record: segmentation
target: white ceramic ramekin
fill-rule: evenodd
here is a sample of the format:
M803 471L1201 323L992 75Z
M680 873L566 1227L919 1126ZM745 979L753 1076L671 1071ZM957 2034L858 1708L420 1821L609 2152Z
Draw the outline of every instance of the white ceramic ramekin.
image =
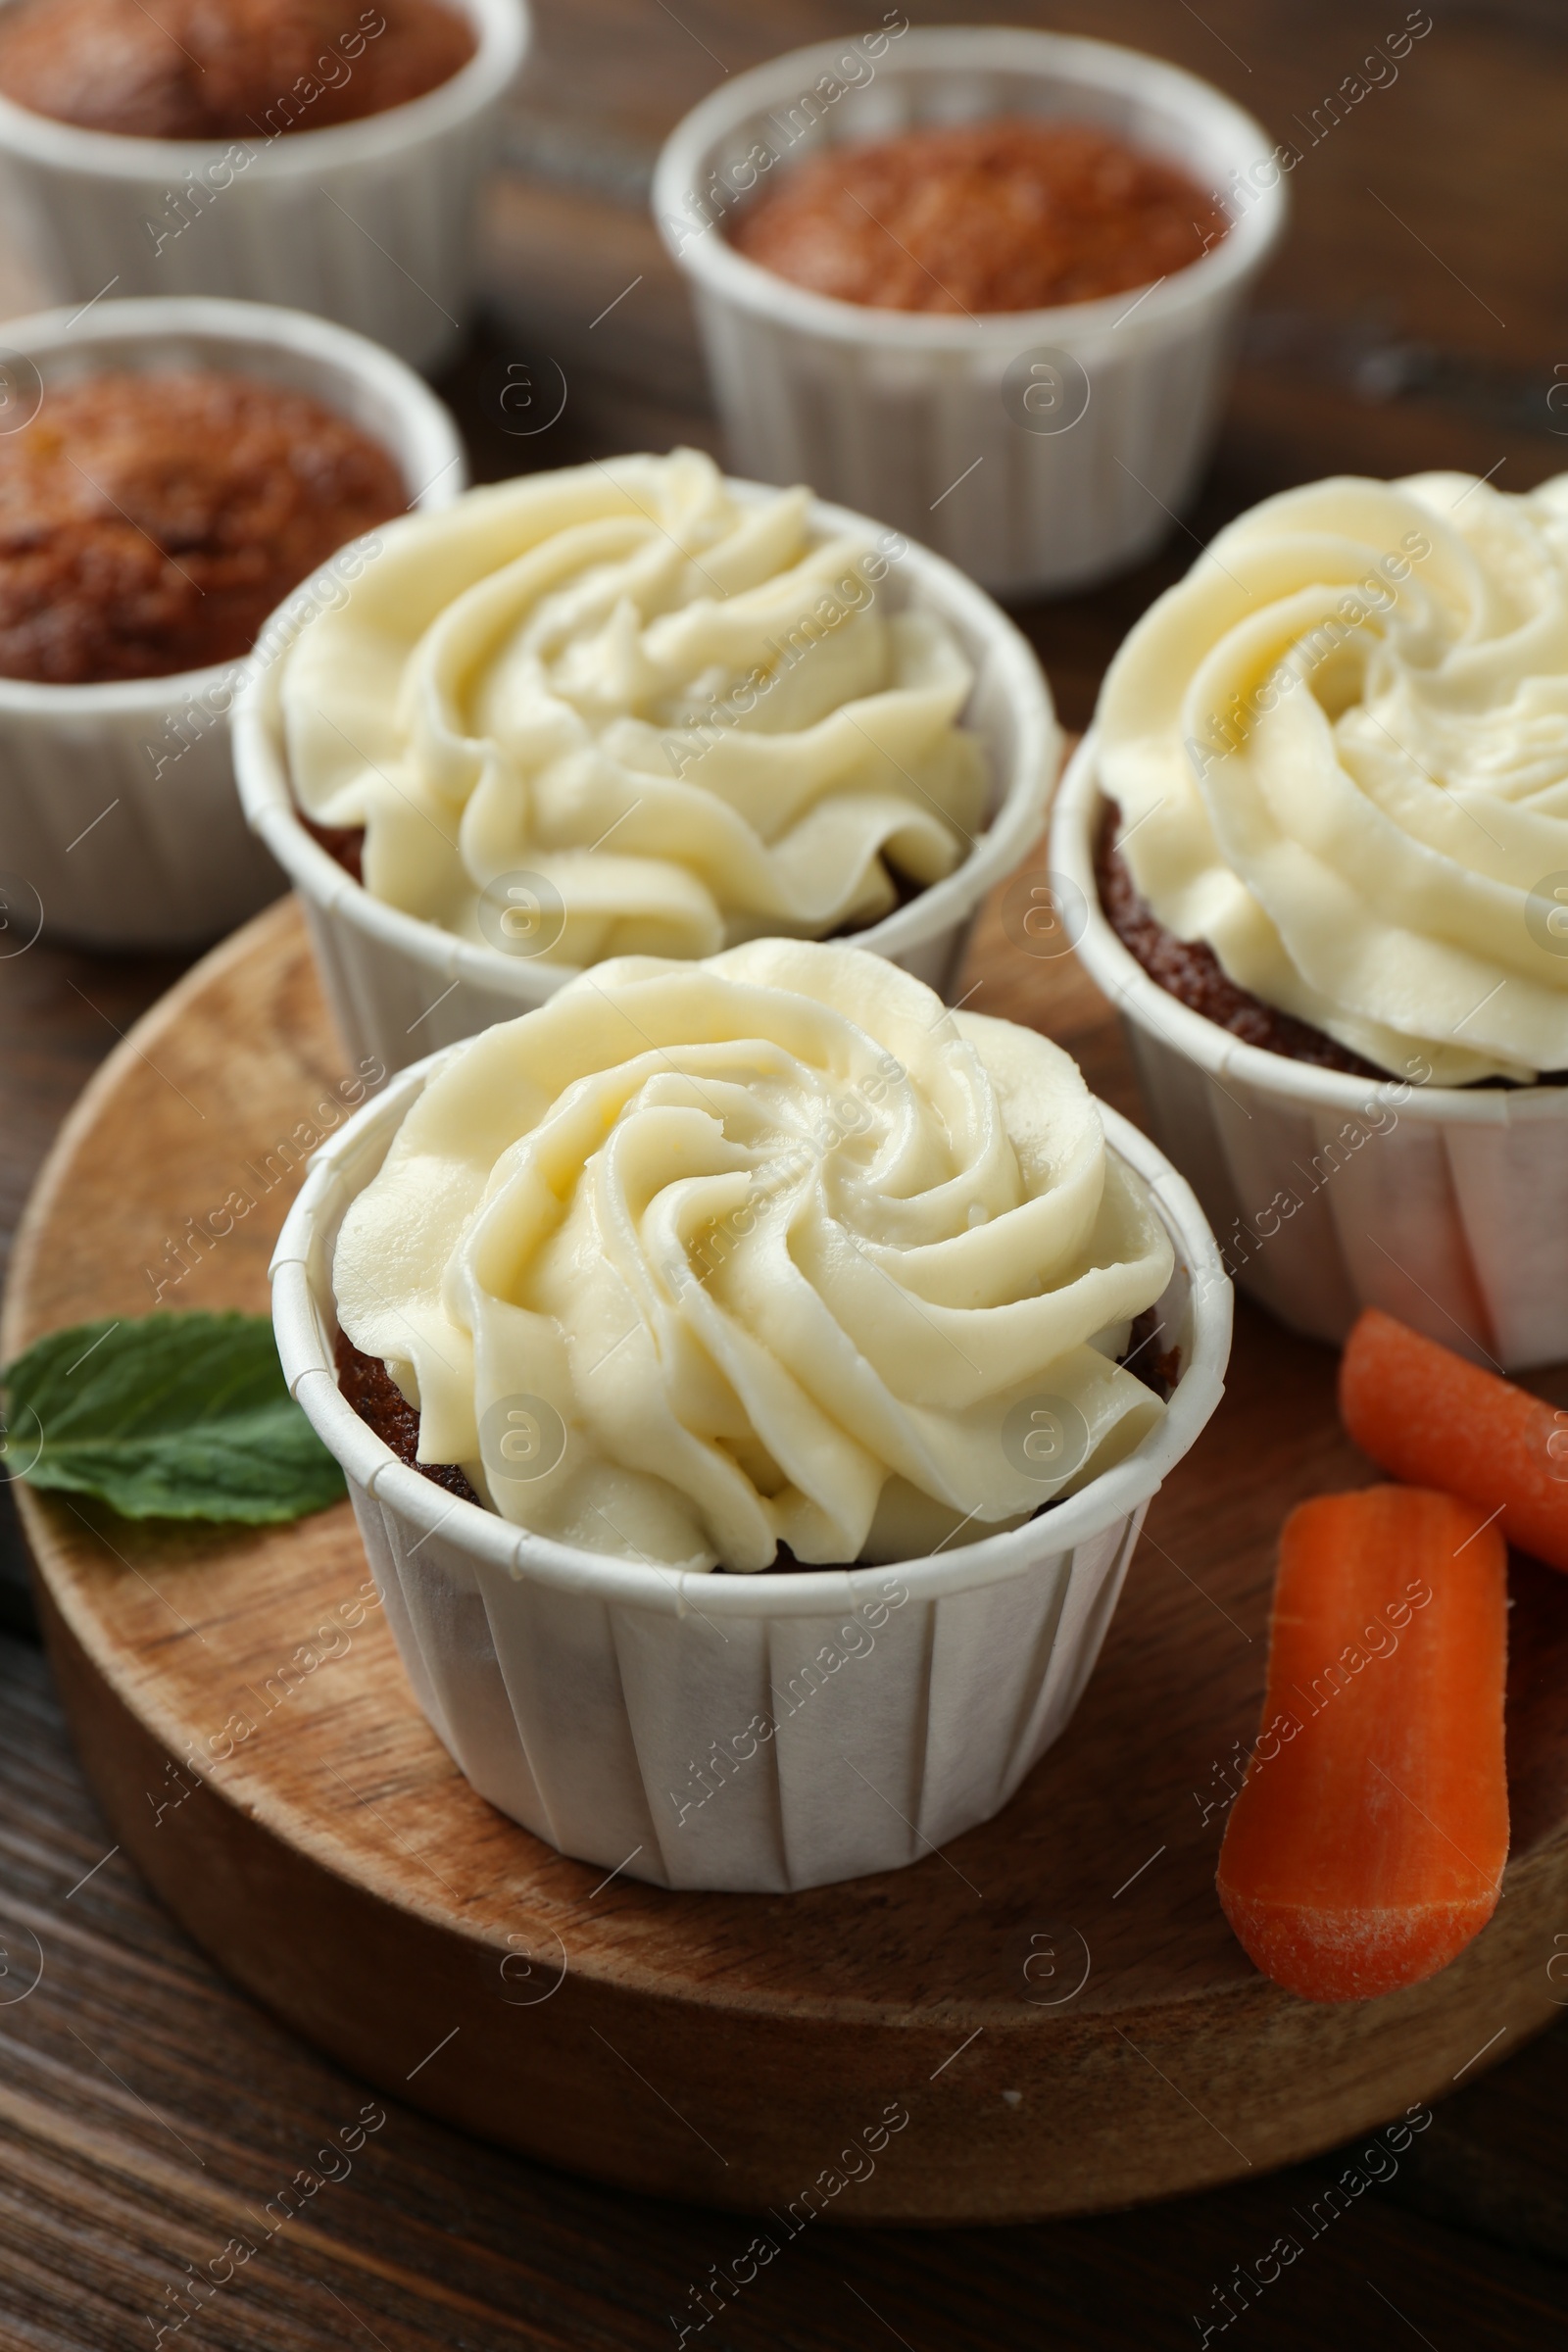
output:
M1362 1307L1375 1306L1472 1357L1512 1371L1568 1357L1568 1087L1445 1089L1364 1078L1314 1067L1241 1042L1159 988L1123 945L1099 907L1093 851L1103 808L1091 734L1071 761L1054 812L1050 858L1057 913L1087 971L1119 1011L1155 1137L1197 1190L1235 1280L1294 1330L1338 1345Z
M235 768L247 816L300 893L328 1000L352 1054L377 1056L391 1070L541 1003L573 975L573 967L471 944L373 898L313 838L301 821L290 791L277 699L277 670L259 671L235 712ZM854 934L854 944L888 957L942 993L956 970L972 918L990 888L1019 864L1039 836L1062 746L1050 692L1030 646L993 602L951 565L911 542L891 564L882 588L894 610L914 607L941 614L972 662L977 680L961 723L978 733L987 749L993 786L986 826L962 865L879 922ZM851 530L874 540L880 527L858 514L816 503L810 524L818 540ZM757 484L730 482L729 489L744 502L771 496Z
M566 1854L666 1886L746 1891L790 1890L910 1864L995 1813L1068 1722L1096 1660L1152 1495L1196 1440L1220 1399L1230 1341L1231 1290L1193 1193L1143 1135L1105 1110L1111 1148L1146 1179L1175 1246L1178 1269L1159 1310L1183 1366L1165 1416L1127 1459L1023 1528L896 1567L757 1575L669 1573L551 1543L451 1494L398 1460L340 1395L333 1368L332 1254L344 1211L379 1168L394 1133L439 1058L404 1072L317 1154L272 1258L274 1327L287 1383L346 1473L363 1540L413 1688L432 1727L474 1787L498 1808Z
M100 296L241 296L322 316L369 336L416 367L429 368L458 337L474 281L476 189L499 142L500 105L521 63L530 31L525 0L457 0L478 34L476 54L452 79L408 105L323 129L267 133L237 142L168 141L86 130L32 112L0 95L0 215L46 294L62 304L84 304Z
M13 928L34 907L45 930L97 949L185 947L218 937L278 894L283 882L272 859L247 829L234 793L228 714L248 663L239 662L147 679L68 687L0 677L0 884L16 911ZM390 450L419 509L447 504L466 483L466 455L450 414L409 368L360 336L306 315L255 304L189 300L102 303L78 322L64 311L5 322L8 391L22 422L34 400L45 410L50 386L111 369L221 368L309 393L352 419ZM317 594L336 565L346 575L368 559L368 540L357 556L345 549L316 575ZM302 586L286 606L309 610L312 588Z
M804 481L918 534L1000 595L1078 588L1134 564L1156 543L1191 493L1209 448L1226 380L1234 316L1282 228L1287 203L1271 141L1256 122L1200 80L1158 60L1106 43L1019 28L947 27L817 44L727 80L676 126L658 161L652 203L664 242L691 281L711 378L736 469L770 482ZM795 161L826 143L860 144L918 127L1019 114L1092 121L1185 168L1233 214L1229 233L1200 260L1145 292L1055 309L973 317L875 310L807 291L743 257L723 231L753 189L779 183ZM837 100L821 92L859 76Z

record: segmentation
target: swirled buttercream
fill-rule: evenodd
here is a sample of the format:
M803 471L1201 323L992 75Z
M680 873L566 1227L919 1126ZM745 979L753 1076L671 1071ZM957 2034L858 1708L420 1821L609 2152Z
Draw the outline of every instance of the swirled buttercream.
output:
M1466 475L1430 473L1393 482L1341 477L1276 496L1234 522L1133 630L1107 675L1099 712L1102 783L1122 811L1124 852L1140 891L1171 932L1209 943L1232 980L1403 1079L1448 1084L1568 1070L1568 474L1515 497Z
M620 958L573 980L541 1007L451 1051L405 1117L382 1168L349 1207L335 1250L334 1286L341 1328L386 1366L420 1412L419 1458L458 1462L504 1517L568 1544L664 1567L761 1570L785 1543L803 1564L905 1559L1013 1525L1128 1452L1164 1410L1153 1392L1114 1361L1134 1318L1162 1295L1173 1250L1139 1179L1107 1152L1098 1107L1069 1056L1032 1030L956 1011L901 969L853 946L755 941L701 963Z
M305 814L324 826L364 826L363 880L376 897L480 944L578 967L627 953L698 957L758 934L815 936L878 919L897 904L897 883L925 887L960 864L984 817L985 765L977 739L956 725L973 672L947 625L929 612L891 610L882 584L905 548L897 533L814 540L803 488L742 502L705 455L680 451L534 476L468 493L444 511L399 522L338 607L311 620L285 657L279 692L291 784Z

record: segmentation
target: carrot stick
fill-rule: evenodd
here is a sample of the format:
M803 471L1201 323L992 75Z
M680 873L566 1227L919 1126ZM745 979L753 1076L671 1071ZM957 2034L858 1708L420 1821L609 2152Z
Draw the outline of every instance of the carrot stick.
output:
M1481 1930L1496 1905L1509 1838L1502 1715L1506 1658L1506 1547L1475 1507L1432 1491L1386 1486L1317 1497L1296 1508L1283 1528L1262 1731L1228 1822L1216 1878L1222 1907L1239 1940L1259 1971L1308 2001L1362 1999L1419 1983L1446 1967Z
M1405 1482L1447 1492L1491 1514L1499 1512L1506 1540L1568 1572L1568 1415L1373 1308L1362 1312L1347 1343L1340 1371L1340 1409L1348 1434L1381 1468Z

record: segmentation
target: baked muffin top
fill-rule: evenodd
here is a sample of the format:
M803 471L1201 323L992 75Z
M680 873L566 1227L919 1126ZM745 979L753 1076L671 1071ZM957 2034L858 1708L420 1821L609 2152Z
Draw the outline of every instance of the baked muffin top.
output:
M342 416L311 397L232 372L190 370L165 373L105 372L47 389L39 413L25 428L0 438L0 675L69 685L170 674L235 659L247 653L267 616L292 588L339 546L407 508L407 490L390 453Z
M1144 285L1196 262L1229 227L1224 208L1182 170L1091 123L1001 118L981 122L920 129L870 146L826 148L793 170L738 219L731 239L746 257L811 291L873 307L920 312L993 314L1090 301Z
M24 0L0 16L0 92L21 106L85 129L172 140L250 140L356 120L406 104L452 77L472 56L477 43L469 22L440 0L381 0L363 8L354 0L160 0L155 13L131 0Z

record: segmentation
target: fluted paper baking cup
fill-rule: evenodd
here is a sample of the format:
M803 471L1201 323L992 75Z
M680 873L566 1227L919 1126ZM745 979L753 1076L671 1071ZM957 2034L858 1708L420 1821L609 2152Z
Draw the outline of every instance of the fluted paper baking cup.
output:
M234 791L228 713L248 664L238 662L166 676L74 687L0 677L0 955L15 951L40 928L97 949L191 947L224 934L286 887L275 862L246 827ZM466 467L462 444L448 412L409 368L363 338L314 318L250 303L173 300L100 303L85 319L58 310L3 324L5 380L21 423L43 410L50 386L105 370L211 367L311 394L351 419L390 451L418 509L442 506L464 489ZM366 541L332 558L316 582L363 563Z
M1193 1193L1146 1138L1104 1109L1109 1146L1143 1177L1175 1245L1176 1271L1159 1310L1184 1368L1163 1418L1130 1456L1021 1529L893 1567L757 1575L670 1573L552 1543L451 1494L398 1460L342 1397L333 1369L332 1253L343 1213L379 1168L397 1127L442 1056L403 1073L316 1156L272 1259L274 1328L288 1385L345 1471L364 1543L412 1687L431 1726L478 1792L532 1833L576 1858L670 1887L780 1892L910 1864L997 1812L1067 1724L1093 1668L1151 1497L1219 1403L1230 1340L1231 1291Z
M478 35L475 54L454 77L407 105L314 131L297 87L258 106L256 136L232 142L161 140L89 130L32 112L0 95L0 217L44 291L54 301L78 306L102 296L238 296L322 316L371 338L413 365L428 368L457 339L471 300L478 184L499 144L501 104L521 64L530 31L525 0L455 0Z
M1295 1331L1338 1345L1362 1307L1377 1306L1446 1346L1507 1370L1568 1358L1568 1087L1435 1088L1325 1070L1241 1042L1159 988L1125 948L1100 908L1094 871L1094 841L1104 810L1091 734L1068 766L1053 819L1050 858L1057 910L1087 971L1119 1011L1154 1135L1201 1200L1236 1281Z
M574 967L476 945L374 898L320 846L302 823L289 783L275 670L258 673L235 713L235 768L247 817L300 892L327 1000L353 1057L375 1056L392 1070L542 1003L574 975ZM921 609L946 621L975 671L975 685L958 722L981 738L991 776L986 824L963 863L880 921L854 933L854 945L887 957L943 994L956 971L971 922L989 889L1018 866L1040 835L1062 743L1047 682L1026 640L987 595L943 560L910 541L889 569L883 589L893 610ZM846 533L875 537L881 526L858 514L814 501L808 522L816 542ZM774 495L756 483L729 481L729 491L746 504Z
M1159 60L1102 42L1015 27L906 28L813 45L728 79L676 126L658 161L652 201L661 235L691 282L711 380L736 469L773 483L802 481L918 534L999 595L1078 588L1133 564L1156 543L1193 490L1211 444L1226 382L1235 314L1282 229L1287 202L1272 141L1256 122L1204 82ZM980 318L876 309L809 292L750 261L729 242L724 226L754 192L825 144L860 144L920 127L1018 115L1091 122L1186 170L1231 211L1229 233L1198 261L1138 295Z

